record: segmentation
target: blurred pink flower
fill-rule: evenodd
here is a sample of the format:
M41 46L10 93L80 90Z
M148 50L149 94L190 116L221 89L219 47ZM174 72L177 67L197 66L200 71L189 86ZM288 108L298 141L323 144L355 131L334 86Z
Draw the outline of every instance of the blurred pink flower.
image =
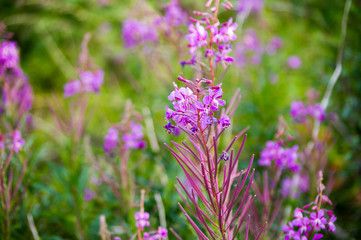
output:
M288 66L293 69L297 69L301 67L302 63L302 60L297 56L293 55L289 57L287 61Z

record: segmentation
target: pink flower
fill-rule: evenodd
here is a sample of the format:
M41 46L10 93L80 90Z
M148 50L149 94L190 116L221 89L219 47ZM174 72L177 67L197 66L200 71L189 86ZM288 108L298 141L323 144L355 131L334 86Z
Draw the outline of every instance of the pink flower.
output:
M98 93L100 89L100 87L103 83L104 73L101 69L99 69L95 72L87 71L80 72L79 77L80 75L80 80L82 83L84 87L84 91L87 92L91 92Z
M275 54L278 49L282 47L283 42L281 38L279 37L272 37L270 41L268 45L267 45L265 49L267 53L267 54L271 55Z
M76 80L69 82L64 85L64 97L67 98L76 94L80 93L81 91L81 82L79 80Z
M187 23L187 13L182 10L179 5L178 0L173 0L165 6L165 15L164 19L167 25L168 24L174 26L179 26Z
M310 216L311 223L317 231L321 229L325 229L325 225L327 222L327 221L324 217L324 212L325 211L321 210L317 212L318 213L312 212Z
M190 51L189 51L192 55L196 52L197 48L201 48L202 46L206 46L207 44L208 33L202 25L198 22L197 21L196 25L191 24L188 28L189 32L185 37L189 42Z
M17 130L13 132L13 145L12 145L15 152L18 153L25 144L25 140L21 138L21 132Z
M17 43L13 41L6 41L6 40L1 43L0 48L0 75L5 73L6 69L11 69L17 76L21 75L21 70L19 66L20 57L19 56L19 52L17 48Z
M334 232L336 231L336 227L335 227L334 223L337 219L338 218L334 215L332 215L328 222L328 225L329 231Z
M131 19L126 19L123 23L122 31L122 35L124 42L124 44L126 48L130 48L138 45L142 43L152 42L155 43L158 41L158 36L157 29L153 26L137 20Z
M302 63L302 60L297 56L293 55L289 57L287 61L288 66L293 69L297 69L301 67Z
M105 136L104 141L105 139L104 146L104 151L107 153L109 153L111 150L112 149L116 147L117 145L118 139L119 141L118 130L115 128L109 128L108 130L108 134Z
M143 134L143 128L141 124L133 122L131 122L130 127L130 132L124 134L122 138L122 139L124 143L124 148L127 149L133 148L138 149L145 148L146 144L144 140L143 139L144 135Z
M149 213L147 212L136 212L135 216L134 216L137 221L136 223L136 227L142 229L140 230L144 230L144 227L146 227L150 226L150 222L148 221L149 217Z

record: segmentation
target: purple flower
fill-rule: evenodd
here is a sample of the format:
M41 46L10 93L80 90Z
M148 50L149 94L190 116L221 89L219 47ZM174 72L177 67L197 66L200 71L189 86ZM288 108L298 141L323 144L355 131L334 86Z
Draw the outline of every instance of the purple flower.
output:
M313 116L317 121L322 122L326 119L326 116L324 108L319 104L314 104L316 105L310 106L308 107L308 111L309 115Z
M74 80L65 84L64 87L64 97L68 98L69 97L82 92L89 92L98 93L102 84L103 84L104 74L103 70L99 69L98 70L94 72L88 71L80 71L79 74L80 80Z
M64 85L64 97L67 98L76 94L80 93L81 91L82 86L80 81L79 80L75 80L70 82L69 82Z
M208 32L206 30L198 21L195 25L193 24L189 25L188 29L189 31L189 35L188 33L185 37L189 42L188 46L190 49L189 53L193 55L196 52L197 48L200 48L207 45Z
M220 30L220 31L225 33L226 37L225 35L224 41L226 42L230 41L234 41L238 38L237 37L235 34L236 28L237 30L238 25L237 23L233 23L233 19L234 18L230 17L227 23L223 24L223 26Z
M233 18L231 18L225 23L221 24L222 27L219 30L219 25L218 23L211 26L211 31L213 35L213 39L212 37L213 42L217 43L218 44L221 42L227 43L231 41L235 41L237 38L236 34L235 33L236 30L238 25L237 23L233 23Z
M272 161L277 159L279 155L279 153L282 149L279 143L271 141L269 141L266 143L266 147L261 153L261 157L259 161L258 160L259 165L268 167L271 166Z
M157 232L158 236L163 239L167 237L168 230L165 228L159 227L158 231Z
M317 231L321 229L325 229L325 225L327 222L327 221L324 217L324 212L325 211L321 210L317 212L312 212L310 216L310 220L312 225L315 229Z
M291 103L291 107L290 114L295 121L299 123L302 123L306 121L306 120L305 116L308 114L308 110L304 105L304 103L299 101L296 101Z
M82 83L84 87L84 91L87 92L91 92L98 93L100 89L100 86L103 84L104 74L103 70L100 69L95 72L88 71L84 71L80 72L79 77L80 75L80 80Z
M275 54L278 49L282 47L283 42L281 38L279 37L272 37L268 45L266 46L265 50L267 53L267 54L271 55Z
M136 223L136 227L142 229L140 230L144 230L144 227L146 227L150 226L150 222L148 221L149 217L149 213L147 212L136 212L134 217L137 221Z
M263 8L264 2L263 0L239 0L237 8L238 11L242 13L242 12L246 12L250 11L254 13L257 13Z
M222 85L221 83L216 86L209 89L209 95L204 97L203 100L203 104L212 111L217 111L219 110L219 106L223 106L227 103L224 100L220 99L222 97L223 93L221 86Z
M228 63L230 64L234 62L234 60L233 58L228 56L229 53L230 55L231 49L232 51L231 45L227 44L221 44L220 46L219 44L218 51L216 51L218 52L211 54L216 56L215 61L215 63L220 63L220 61L223 65L223 67L226 67L226 63Z
M303 234L307 235L307 232L311 230L309 218L307 216L303 217L302 210L296 208L294 215L295 219L292 221L293 225L299 227L298 232L299 235Z
M307 122L306 121L306 116L310 116L314 117L317 121L321 122L325 120L326 119L326 115L325 111L321 105L319 104L304 106L306 105L302 102L292 102L291 107L290 113L292 117L296 122L301 123Z
M190 88L186 87L179 88L175 83L173 83L175 88L168 97L168 100L172 101L173 106L174 110L167 107L166 113L166 117L168 120L172 120L176 123L175 126L180 128L184 128L194 133L198 131L199 125L202 131L210 125L210 123L219 122L224 128L230 124L226 116L222 120L218 120L214 118L214 112L219 110L219 106L223 106L227 103L222 99L223 92L221 86L223 84L218 84L217 86L209 87L208 91L203 89L201 97L197 97ZM166 130L171 130L173 125L166 124Z
M196 61L196 55L194 55L190 60L186 61L181 61L180 63L182 66L183 67L186 65L195 65Z
M19 52L17 48L17 43L13 41L6 41L6 40L1 43L0 48L0 75L1 75L5 73L7 69L11 69L17 76L21 75L21 70L19 66L19 62L20 58L19 56Z
M297 56L293 55L289 57L287 61L288 66L293 69L297 69L301 67L302 63L301 59Z
M302 192L307 192L309 189L309 176L305 174L306 175L300 175L299 178L299 188L301 191Z
M108 130L108 134L105 136L104 141L104 150L106 153L110 153L111 150L117 146L117 143L119 139L118 132L119 131L115 128L109 128Z
M170 123L172 122L168 122L164 127L167 131L169 133L173 133L175 128L175 126Z
M4 139L3 135L2 135L0 131L0 150L3 150L5 148Z
M157 231L149 232L145 232L144 235L144 239L150 240L154 240L163 239L167 238L167 231L168 233L167 229L160 227L159 227Z
M262 52L262 47L257 35L257 32L253 29L248 29L245 34L245 35L243 39L243 44L246 50L254 52Z
M221 128L225 128L231 125L229 117L227 115L223 115L219 121L217 122L223 127Z
M282 180L281 185L281 193L283 197L288 197L290 195L292 188L292 182L293 182L291 178L290 177L286 177ZM296 193L292 196L289 197L294 198L297 196Z
M122 138L122 139L124 143L124 148L127 149L133 148L138 149L140 149L145 148L146 144L144 140L143 139L144 135L143 134L143 127L140 125L142 124L132 122L130 125L130 132L124 134Z
M31 109L33 101L33 94L31 85L26 81L20 88L16 93L15 101L19 104L19 112L24 111L28 111Z
M229 160L229 156L227 152L225 150L220 156L220 160L228 161Z
M25 140L21 138L21 132L17 130L13 132L13 141L12 145L15 152L18 153L25 144Z
M296 145L291 148L282 148L279 142L268 141L266 144L266 148L261 152L261 157L258 161L259 165L267 167L271 166L272 162L275 161L275 165L281 168L281 169L285 169L287 168L296 173L299 169L299 165L295 163L297 159L298 155L298 146Z
M187 23L187 17L188 17L187 13L182 10L179 5L178 0L173 0L165 6L165 15L164 19L166 23L176 27Z
M156 43L158 40L158 35L157 31L155 27L151 25L147 25L146 23L136 20L132 19L128 19L123 22L122 36L124 41L124 44L126 48L130 48L140 44L143 43L151 42Z
M336 227L335 227L334 223L337 219L338 218L334 215L332 215L328 222L328 227L329 231L334 232L336 231Z
M94 191L90 190L92 189L86 188L84 194L84 200L87 202L91 201L95 196L95 195Z
M317 233L319 234L315 234L313 238L313 240L318 240L322 238L323 236L324 235Z
M119 237L114 237L113 240L121 240L121 238Z
M298 235L297 231L294 230L294 227L292 222L289 222L288 225L284 225L283 224L282 229L285 235L284 239L286 240L295 239L296 239L295 236L299 236Z
M289 168L291 171L296 172L300 169L299 165L295 163L298 157L298 146L296 145L291 148L283 149L280 152L280 154L275 163L277 165L275 166L280 166L283 168Z

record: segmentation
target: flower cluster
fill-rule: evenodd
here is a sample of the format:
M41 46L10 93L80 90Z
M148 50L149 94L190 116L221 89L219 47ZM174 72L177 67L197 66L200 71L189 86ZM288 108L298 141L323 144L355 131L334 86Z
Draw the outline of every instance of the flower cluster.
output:
M143 139L144 137L143 132L143 128L140 123L132 122L129 124L129 128L128 130L124 130L124 129L116 126L108 129L108 132L104 139L104 151L108 153L110 153L112 149L116 148L119 142L119 131L123 131L122 142L122 147L125 149L141 149L145 148L146 144L144 140Z
M243 67L245 66L247 62L252 63L250 64L256 65L260 64L262 60L262 57L264 54L273 55L282 47L283 43L282 39L277 36L272 37L267 44L263 44L260 40L257 33L254 29L247 29L241 42L236 45L236 58L235 62L238 66Z
M0 131L0 150L6 149L5 148L5 146L9 146L15 153L18 153L22 148L25 144L25 140L21 138L21 132L17 130L14 131L6 136L7 135L2 135ZM7 145L6 143L7 141L5 140L9 140Z
M224 66L233 62L233 58L228 56L231 51L231 42L237 39L235 32L237 25L231 17L226 23L220 23L218 19L219 5L229 9L233 6L228 0L220 1L207 0L206 6L211 11L205 12L193 12L198 16L203 16L200 20L190 18L193 23L189 27L189 34L185 36L188 41L189 52L192 56L191 60L181 62L182 66L189 65L201 74L202 78L191 81L179 76L178 80L184 82L185 86L180 88L174 83L174 89L167 98L172 102L173 108L166 108L166 117L169 122L165 126L168 132L173 133L177 129L183 130L188 136L188 140L181 143L173 142L176 150L166 144L186 175L184 182L177 178L182 189L176 188L187 207L187 210L179 203L181 209L197 234L198 239L236 239L243 223L248 216L247 224L241 234L247 239L250 227L250 215L248 215L255 197L249 194L254 175L254 169L251 173L252 158L246 171L237 172L238 161L246 138L244 135L243 142L237 154L233 153L232 145L243 133L234 138L226 149L221 149L218 145L221 135L230 124L230 120L240 99L238 90L231 101L228 108L222 110L221 114L216 114L226 103L223 99L222 85L217 73L219 63ZM266 225L262 226L256 238L258 239Z
M99 69L93 72L91 71L81 71L79 72L79 76L80 80L74 80L64 85L64 97L68 97L84 92L89 92L98 93L100 90L101 85L103 84L104 74L103 70Z
M26 75L24 75L19 64L20 60L19 53L16 42L3 40L0 45L0 79L4 78L5 80L1 82L0 91L1 96L0 109L0 114L4 114L6 106L7 107L12 109L8 112L12 112L17 116L15 116L19 121L25 111L29 111L31 108L33 100L33 94L31 86Z
M4 75L8 69L9 70L10 70L18 76L22 74L21 68L19 67L19 63L20 59L19 56L19 52L17 48L17 43L13 41L11 41L3 40L0 46L0 76Z
M165 11L164 22L169 25L177 27L178 26L183 25L187 23L187 13L182 10L179 5L178 0L173 0L164 7Z
M313 238L310 238L314 232L318 232L322 230L327 230L331 232L335 232L336 228L334 224L337 218L331 211L327 211L322 209L320 210L315 210L310 212L302 209L297 208L294 212L294 219L286 225L282 227L285 235L284 239L286 240L293 239L298 240L303 240L314 239L312 240L322 239L323 234L318 233L314 234Z
M182 87L180 88L174 83L175 90L171 92L168 98L172 102L174 110L167 107L166 116L167 120L173 120L176 124L176 126L190 131L194 133L198 131L204 131L206 128L214 123L218 123L223 128L227 128L230 124L228 116L224 115L218 120L215 116L214 112L218 111L220 106L223 106L227 103L221 98L223 94L221 86L222 84L212 87L208 87L204 92L204 96L202 96L198 90L196 95L189 87ZM165 127L169 132L173 132L176 127L168 123Z
M145 232L144 233L144 239L149 240L153 240L166 239L167 237L168 230L165 228L159 227L157 231Z
M293 102L292 101L291 107L290 114L295 121L299 123L303 123L306 122L306 116L310 116L314 117L317 121L321 122L325 120L326 118L326 114L324 108L319 104L310 105L312 104L305 105L303 102L297 101Z
M140 230L144 230L144 227L149 227L150 225L149 218L150 216L148 212L136 212L134 218L135 216L136 222L137 220L136 225L136 227L142 229Z
M149 217L150 217L149 213L144 211L144 199L145 191L143 190L141 191L140 212L136 212L134 218L135 216L136 222L136 226L138 229L138 239L141 239L141 231L144 231L144 228L150 226ZM155 231L145 232L143 234L144 238L143 239L150 240L166 239L167 237L167 229L160 227Z
M323 177L322 171L320 171L318 178L318 186L317 188L318 194L315 200L309 204L302 208L304 209L296 208L294 212L294 219L287 224L282 227L285 235L284 239L287 240L291 239L300 240L306 240L311 239L315 240L323 238L323 234L319 233L321 230L325 230L327 232L335 232L336 228L334 223L337 219L337 218L332 211L321 208L322 204L327 203L332 206L332 203L327 196L322 193L325 187L322 183Z
M291 177L284 177L281 183L281 193L283 197L287 197L296 198L299 196L300 192L304 193L308 191L309 189L309 175L295 174L295 175Z
M138 20L132 19L127 19L123 22L122 35L124 42L124 44L126 48L130 48L135 46L149 42L157 43L158 39L158 35L157 30L153 25L155 24L148 24L144 22Z
M286 169L287 168L291 170L293 172L297 172L300 168L300 167L296 162L296 161L298 157L298 145L295 145L291 148L284 148L282 147L280 142L269 141L266 143L266 147L261 153L261 157L258 161L259 165L267 167L271 166L271 165L274 160L275 166L276 166L282 169Z
M287 60L287 62L288 66L292 69L296 69L300 68L302 64L302 60L297 56L295 55L291 55Z
M5 134L2 134L0 129L0 149L5 149L8 145L17 154L25 144L25 140L21 138L21 133L19 130L19 123L24 120L27 125L29 123L26 120L29 115L25 114L31 109L33 100L33 94L31 85L29 84L27 76L23 72L20 66L20 60L19 51L17 48L17 42L5 40L0 43L0 93L1 97L0 104L0 117L7 115L4 119L6 123L2 122L2 124L5 128ZM9 118L12 121L8 122Z
M262 0L239 0L238 4L236 8L240 13L248 12L257 13L262 9L264 5L264 1Z
M14 146L12 146L15 152L18 153L25 144L25 140L21 138L21 132L17 130L13 132L13 140L12 145Z
M231 63L235 60L233 58L228 56L232 49L231 42L236 40L235 30L237 29L237 23L233 23L233 19L231 17L227 22L221 24L218 22L212 25L208 19L206 20L207 26L202 25L202 22L198 21L194 24L189 25L188 29L189 33L184 37L188 40L189 54L194 55L197 50L204 47L205 49L205 57L210 58L214 57L214 64L221 63L224 65L226 63ZM217 45L213 48L209 46L209 42L214 43ZM207 30L210 29L210 32Z

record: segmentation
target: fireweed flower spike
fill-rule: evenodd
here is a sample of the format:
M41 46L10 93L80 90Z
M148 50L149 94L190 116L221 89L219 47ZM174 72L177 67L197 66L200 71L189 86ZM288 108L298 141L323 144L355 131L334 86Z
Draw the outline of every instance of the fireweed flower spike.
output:
M143 240L141 239L147 240L151 240L166 239L167 237L168 230L166 228L158 227L157 231L143 232L145 227L149 227L150 226L149 217L150 217L149 213L144 211L144 206L145 190L141 190L140 211L141 212L136 212L134 217L136 220L136 226L138 230L137 232L138 238L138 240ZM142 236L142 231L143 233L143 239Z
M150 225L149 221L147 220L149 220L149 216L150 216L148 212L137 212L134 217L137 221L136 223L136 227L142 229L140 230L144 230L144 227L149 227Z
M315 105L310 104L306 105L306 104L300 101L294 101L296 102L292 102L291 107L290 114L294 121L298 123L305 123L307 119L307 115L313 117L316 121L321 122L322 122L326 119L326 115L325 111L320 104L313 104Z
M212 82L211 86L215 85L216 66L220 64L225 68L234 61L233 57L229 56L232 50L232 42L236 40L237 37L235 33L237 27L237 23L234 23L232 17L226 22L219 22L218 17L218 8L222 6L229 10L233 5L228 1L223 1L218 0L214 1L208 1L206 6L210 8L210 12L200 12L194 11L194 15L202 17L200 20L190 17L191 23L188 27L188 33L185 37L188 42L189 51L187 52L192 55L191 60L183 61L181 62L182 66L189 65L198 71L208 64L209 69L207 78ZM198 64L200 68L197 68ZM210 6L214 4L211 8Z
M211 13L204 13L194 12L198 16L203 16L202 20L191 19L194 23L189 26L189 33L186 37L189 43L189 53L193 55L197 52L204 52L195 58L194 64L200 64L207 67L208 72L202 72L206 77L191 81L179 75L178 80L184 83L186 87L180 87L174 82L174 89L167 98L172 102L172 107L166 107L166 118L168 122L164 127L170 134L176 129L182 130L188 137L188 142L183 141L181 144L174 142L175 150L166 144L181 167L187 178L183 181L177 179L184 193L176 188L185 204L178 204L192 226L199 239L205 240L212 239L232 240L236 238L244 221L247 219L247 227L242 235L247 238L250 227L250 219L248 215L255 197L249 193L253 180L254 172L251 168L253 156L247 169L238 171L238 161L246 139L245 135L237 155L232 148L234 143L243 133L233 139L226 149L219 149L219 140L221 135L230 124L230 118L234 113L234 108L240 100L236 94L230 102L230 106L224 111L220 112L221 108L227 104L223 98L222 83L215 84L216 74L214 66L217 64L232 63L233 59L227 56L231 49L230 42L236 39L234 32L237 26L231 18L225 23L219 23L217 17L220 0L210 1L205 5L211 9ZM265 224L255 238L259 239ZM208 60L208 66L204 63L202 57ZM227 8L231 6L226 0Z
M178 0L173 0L165 6L165 11L164 22L170 25L177 27L179 26L187 23L187 13L182 10L179 5Z
M17 130L13 132L13 148L16 154L17 153L18 153L25 144L25 140L21 138L21 132Z
M89 71L80 71L79 74L80 80L74 80L64 85L64 97L70 97L76 94L83 92L88 92L99 93L101 85L102 85L104 77L104 72L100 69L97 70L93 72Z
M21 160L19 153L23 148L25 141L22 136L23 128L29 127L27 121L32 104L33 96L31 85L29 83L27 77L23 72L20 66L20 57L16 42L7 40L2 40L1 37L4 29L0 22L0 103L0 194L0 231L3 239L10 239L10 235L13 224L12 219L17 208L21 203L27 187L22 185L23 180L27 173L28 160Z
M20 57L19 56L19 52L17 48L17 43L13 41L9 41L3 40L0 46L0 76L4 74L8 69L12 70L15 74L15 75L20 76L22 73L21 69L19 66Z
M296 145L291 148L284 148L282 147L280 142L277 142L269 141L266 143L266 147L261 153L261 157L258 162L261 166L269 167L271 166L273 162L276 167L282 169L289 169L293 172L297 172L300 168L296 161L298 157L298 146Z
M64 90L64 97L67 98L77 94L89 92L94 93L100 93L100 88L103 83L104 79L104 74L103 70L96 66L92 63L92 59L89 57L87 45L89 41L91 36L90 34L86 34L83 39L81 47L81 53L79 54L78 67L77 71L78 71L79 78L71 81L65 84L63 88Z
M108 129L108 134L105 136L104 141L104 151L108 153L110 153L111 150L117 146L117 143L119 139L118 132L119 131L115 128L112 127Z
M318 187L318 194L315 200L301 209L297 207L294 212L294 219L286 225L285 224L282 228L285 235L283 239L299 239L303 240L314 239L323 239L323 234L319 233L321 231L327 234L329 232L333 232L337 229L334 224L337 218L332 211L322 208L321 208L324 203L332 204L328 197L323 194L323 191L325 188L322 183L323 176L321 171L319 172Z
M124 206L131 207L136 194L134 190L135 189L135 185L133 173L129 167L129 161L138 161L132 155L136 149L143 149L146 147L146 143L144 139L143 128L141 123L143 119L142 115L135 110L131 101L127 100L124 111L119 122L112 124L105 135L103 148L106 155L106 161L99 162L95 161L93 162L95 167L100 174L102 181L109 187L112 192L118 199L123 208ZM136 215L140 220L143 216ZM107 170L103 169L102 165L105 165ZM125 196L124 191L127 195Z
M158 36L157 29L152 25L147 24L143 22L133 19L126 19L123 23L122 31L122 35L124 42L125 47L127 48L131 48L137 46L137 45L142 44L149 42L156 43L158 40Z

